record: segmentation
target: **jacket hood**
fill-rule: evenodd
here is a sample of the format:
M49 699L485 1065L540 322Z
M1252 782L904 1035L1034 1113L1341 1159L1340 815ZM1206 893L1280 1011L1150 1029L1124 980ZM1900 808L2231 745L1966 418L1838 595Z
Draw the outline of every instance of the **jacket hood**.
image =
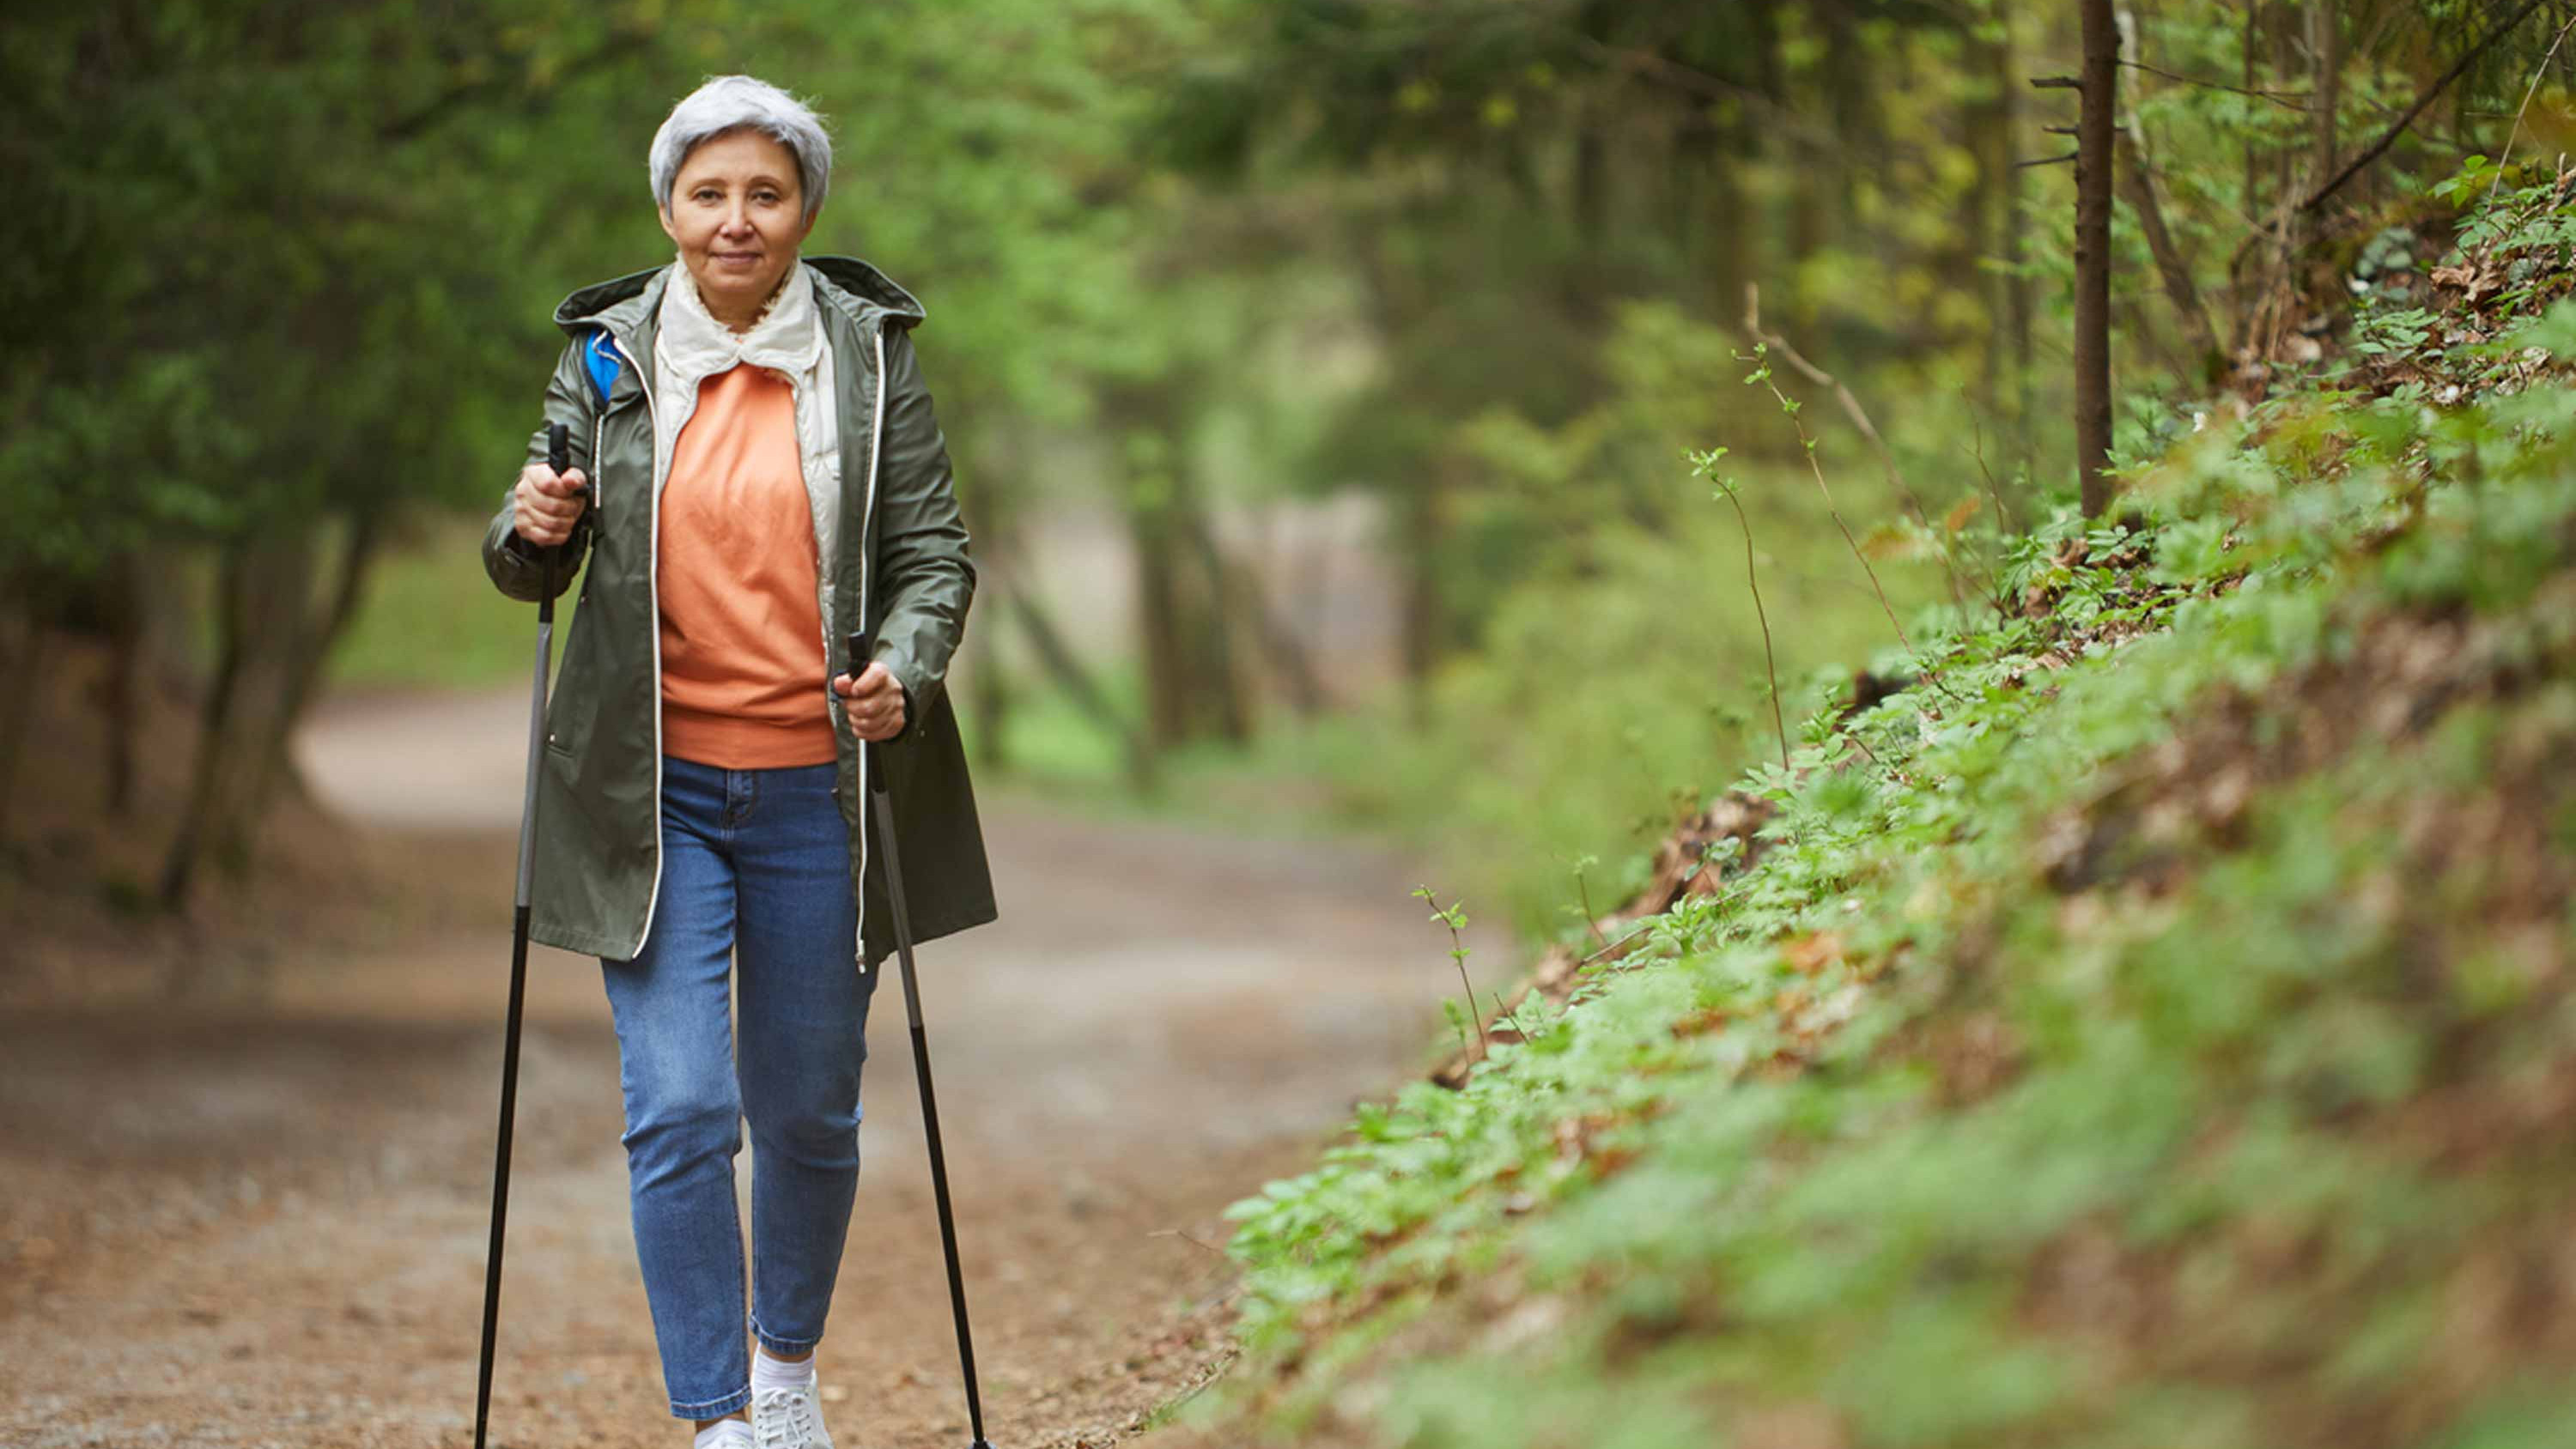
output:
M880 325L908 329L922 323L927 316L917 299L873 264L853 257L824 256L803 258L801 264L818 275L825 284L819 290L824 301L839 307L852 321L864 323L872 314L880 319ZM604 326L615 332L631 334L657 303L673 262L575 290L558 305L553 321L569 334Z

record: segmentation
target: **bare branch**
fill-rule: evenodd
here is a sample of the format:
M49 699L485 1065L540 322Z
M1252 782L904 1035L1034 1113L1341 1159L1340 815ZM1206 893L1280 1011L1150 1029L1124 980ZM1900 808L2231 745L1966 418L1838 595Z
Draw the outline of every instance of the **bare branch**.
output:
M1764 113L1773 124L1807 144L1839 152L1846 149L1837 135L1812 125L1788 107L1755 88L1714 76L1647 50L1613 46L1579 33L1569 33L1568 38L1595 60L1706 98L1736 100Z
M2344 169L2297 204L2295 211L2312 211L2390 148L2402 133L2495 42L2514 29L2548 0L2526 0L2515 12L2465 51L2441 76L2427 86L2414 102L2373 143L2358 154Z
M1804 358L1782 335L1765 331L1761 325L1758 284L1747 282L1743 328L1753 341L1769 346L1814 384L1831 389L1846 417L1878 453L1886 477L1919 524L1930 527L1929 517L1901 472L1891 450L1851 390L1836 377Z
M2183 84L2266 100L2290 110L2305 112L2310 108L2303 103L2311 98L2312 93L2255 89L2188 76L2164 70L2147 63L2131 60L2119 61L2122 66Z

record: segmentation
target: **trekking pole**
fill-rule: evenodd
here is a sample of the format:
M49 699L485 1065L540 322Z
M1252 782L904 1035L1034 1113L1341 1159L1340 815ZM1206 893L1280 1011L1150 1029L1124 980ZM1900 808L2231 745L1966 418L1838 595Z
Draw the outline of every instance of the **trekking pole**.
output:
M561 555L560 544L543 548L542 582L526 777L516 879L513 948L487 1262L474 1441L475 1449L485 1449L494 1359L522 1025L534 857L534 835L553 625L556 572ZM568 469L568 427L554 422L548 430L548 466L559 477Z
M919 1002L911 934L898 857L890 796L875 742L861 740L869 806L876 822L879 852L884 868L924 1117L926 1135L973 1438L970 1449L992 1449L984 1436L979 1388L924 1027ZM847 673L856 681L871 659L864 630L847 635Z

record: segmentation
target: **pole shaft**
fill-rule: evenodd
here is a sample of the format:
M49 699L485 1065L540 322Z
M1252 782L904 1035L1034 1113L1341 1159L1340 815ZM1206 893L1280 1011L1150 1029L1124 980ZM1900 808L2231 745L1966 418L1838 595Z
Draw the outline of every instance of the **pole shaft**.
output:
M903 984L939 1220L973 1436L978 1445L984 1441L979 1386L925 1031L921 1015L910 925L894 838L892 806L872 743L868 743L870 791L878 832L878 849L884 865Z
M505 1236L528 942L529 908L523 900L515 909L511 987L505 1035L505 1059L501 1091L480 1352L475 1437L475 1449L485 1449L497 1333L499 1297Z
M503 1072L498 1115L485 1292L478 1371L474 1449L485 1449L497 1337L498 1313L524 1009L526 965L529 944L536 808L550 663L555 578L561 550L548 549L543 570L514 908L512 965L506 1017ZM566 429L558 423L550 429L550 462L558 473L563 471Z
M531 903L534 859L534 833L541 752L543 747L548 665L551 659L552 597L541 603L537 652L538 664L534 678L528 741L528 768L526 773L514 903L523 917ZM521 934L526 932L522 921Z

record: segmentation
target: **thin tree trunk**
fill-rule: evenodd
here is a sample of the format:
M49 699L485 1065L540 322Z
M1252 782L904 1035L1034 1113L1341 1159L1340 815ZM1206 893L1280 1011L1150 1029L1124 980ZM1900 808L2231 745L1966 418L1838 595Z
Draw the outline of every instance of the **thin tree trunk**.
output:
M267 536L249 550L252 562L244 574L244 626L242 681L234 704L233 757L219 778L214 808L208 815L203 836L207 856L236 878L248 870L271 792L272 763L285 748L286 712L296 692L295 679L308 666L318 669L324 620L312 601L320 545L318 527Z
M1023 547L1025 506L1022 485L1015 481L1029 476L1027 438L1020 428L990 430L980 450L984 465L973 475L985 481L972 493L977 505L971 519L979 552L988 559L995 579L1018 578L1029 560ZM977 766L1003 772L1012 768L1011 719L1021 694L1021 679L1003 666L999 655L987 650L967 670L967 683L975 718L974 745Z
M1119 714L1030 592L1023 588L1008 588L1002 593L1007 605L1025 633L1041 665L1094 724L1120 741L1131 784L1141 792L1150 791L1156 781L1155 758L1139 730Z
M975 767L992 771L1006 771L1011 768L1007 734L1014 695L1006 672L995 664L990 650L984 652L983 661L968 670L969 694L973 701L975 725Z
M2111 0L2081 0L2083 56L2078 144L2075 246L2075 362L2077 459L2084 516L2099 517L2110 498L2109 455L2112 433L2109 345L2109 248L2113 185L2118 37Z
M2168 228L2158 186L2148 159L2146 140L2135 113L2123 106L2115 160L2120 194L2130 205L2155 263L2167 298L2184 330L2193 358L2188 375L2201 380L2211 376L2218 348L2216 334L2185 259L2180 254ZM2117 16L2123 58L2134 59L2137 46L2134 12L2122 8Z
M1995 91L1963 109L1962 124L1976 168L1974 180L1962 199L1961 228L1969 270L1963 280L1978 298L1978 312L1990 321L1986 345L1981 349L1976 386L1976 405L1989 416L1997 412L2004 356L1990 323L2004 311L1999 287L1986 273L1985 259L1999 254L2002 231L2009 229L1996 224L2004 196L2004 177L2013 169L2010 143L2000 121L2011 86L1996 84L1989 52L1994 48L1977 39L1972 30L1966 41L1971 68L1982 68Z
M266 735L262 755L238 806L245 818L259 818L282 787L299 799L308 795L301 773L292 756L293 736L318 689L331 652L353 619L382 537L382 520L372 508L351 520L329 596L319 621L293 630L294 653L281 661L286 678L275 711L275 725Z
M1212 705L1217 729L1229 741L1241 745L1252 735L1251 708L1245 697L1243 670L1237 665L1234 636L1244 605L1230 565L1218 543L1205 514L1192 496L1180 509L1179 530L1188 541L1199 566L1206 593L1199 611L1197 635L1201 699Z
M2338 118L2344 49L2339 0L2310 0L2309 15L2311 53L2315 69L2315 173L2320 179L2335 175L2339 148Z
M225 550L217 581L217 658L200 711L190 785L175 836L165 858L157 891L163 909L179 912L187 903L212 812L216 809L221 774L228 765L234 708L245 664L244 580L247 564L244 545L235 544Z
M1284 685L1292 710L1301 718L1312 718L1326 707L1330 699L1308 648L1270 606L1266 596L1256 589L1251 611L1265 655Z
M1185 637L1181 617L1180 585L1173 564L1169 531L1156 506L1148 505L1130 510L1131 537L1136 557L1140 635L1145 665L1146 733L1153 748L1159 750L1181 743L1190 733Z
M2297 74L2298 16L2295 11L2283 12L2293 0L2282 0L2283 10L2276 10L2269 32L2273 76L2285 78ZM2273 159L2275 205L2286 205L2298 191L2298 148L2294 145L2284 145L2275 149Z
M1708 278L1712 288L1704 303L1714 307L1739 294L1743 283L1753 276L1764 216L1745 196L1739 159L1752 156L1758 144L1755 134L1740 126L1725 131L1708 130L1705 141L1706 153L1696 163L1705 184L1697 211L1698 224L1706 241L1698 253L1702 259L1692 270L1692 275Z
M1248 631L1285 686L1293 709L1300 717L1311 716L1321 708L1325 697L1309 654L1272 610L1258 571L1240 559L1226 553L1202 515L1193 514L1194 539L1219 587L1219 613L1235 627Z
M2244 20L2240 50L2242 88L2250 92L2258 89L2258 53L2260 49L2260 17L2263 0L2244 0ZM2244 148L2243 212L2249 218L2260 217L2261 163L2260 149L2253 128L2247 127Z
M1443 652L1444 632L1438 561L1442 548L1445 472L1452 464L1445 458L1432 458L1404 497L1399 540L1402 574L1400 654L1408 689L1408 709L1416 727L1427 726L1429 718L1429 679Z
M2034 309L2031 283L2023 273L2024 168L2009 164L2019 137L2021 98L2014 30L2014 10L2007 0L1997 0L1995 14L2000 33L1993 57L1994 73L2001 99L1998 123L2004 153L2001 237L2008 341L2012 365L2013 435L2020 440L2014 463L2028 466L2033 408L2032 396Z
M1607 230L1608 196L1608 148L1599 107L1587 107L1578 122L1573 161L1572 206L1579 250L1585 258L1598 256Z
M6 840L8 817L26 739L43 689L47 634L32 609L23 614L20 636L9 658L11 686L5 699L0 699L0 843Z
M109 618L107 666L94 691L105 747L105 807L112 816L124 818L133 812L140 726L135 686L145 668L144 647L150 610L143 593L148 575L130 555L111 567L113 611Z

